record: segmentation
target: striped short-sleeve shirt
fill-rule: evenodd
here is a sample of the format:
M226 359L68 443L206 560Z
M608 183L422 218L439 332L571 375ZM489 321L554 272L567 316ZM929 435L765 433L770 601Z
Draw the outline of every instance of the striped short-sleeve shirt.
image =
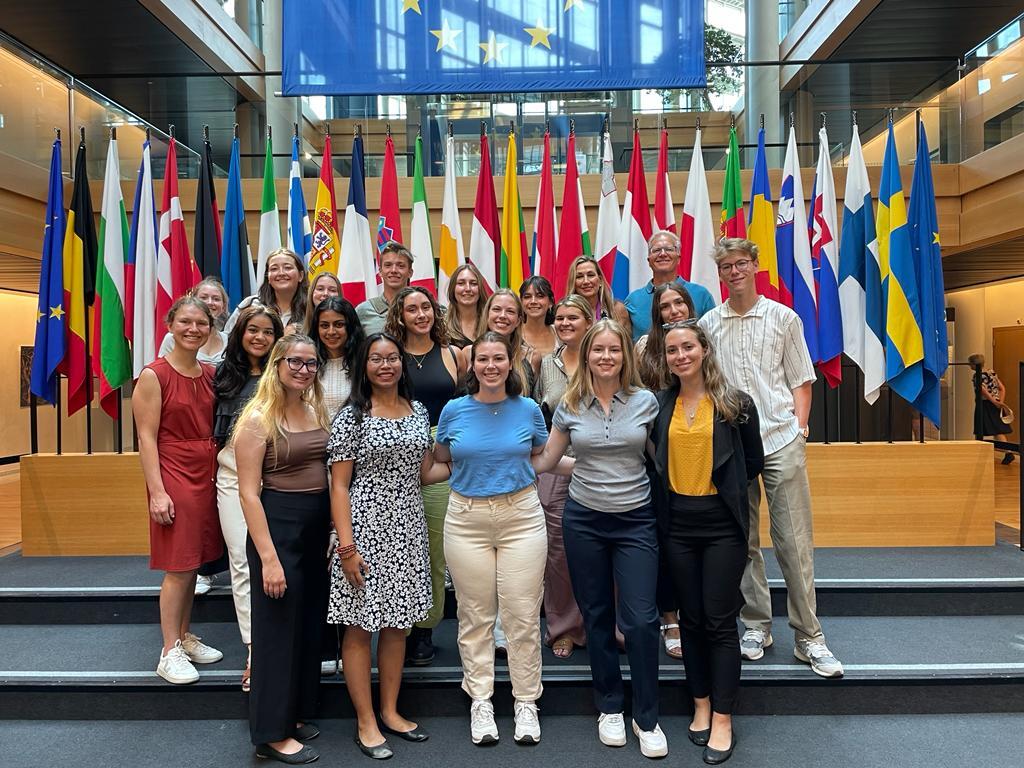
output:
M751 396L757 408L765 455L770 455L791 443L801 432L794 410L793 389L816 379L811 359L804 339L801 319L791 308L761 296L750 310L741 315L735 312L727 301L706 314L698 322L709 335L726 378L733 386L746 392Z

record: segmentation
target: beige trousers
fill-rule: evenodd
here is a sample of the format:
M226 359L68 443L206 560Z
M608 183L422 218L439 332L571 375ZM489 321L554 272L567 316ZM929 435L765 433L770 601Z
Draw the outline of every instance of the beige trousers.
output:
M464 675L462 687L473 700L491 699L494 686L494 624L498 615L508 641L508 663L514 697L519 700L534 701L542 694L540 612L542 602L547 543L544 513L534 484L514 493L483 498L468 498L451 490L444 530L444 551L457 597L459 626L458 640Z
M217 491L219 520L228 555L232 594L242 642L248 646L251 642L250 587L249 570L246 551L247 529L240 502L235 457L233 447L227 446L218 453Z
M816 598L814 580L814 549L811 502L806 467L805 437L798 436L792 443L766 457L762 476L769 512L772 543L787 587L789 624L794 629L796 640L823 640L823 634L816 613ZM771 600L759 538L759 517L761 494L759 482L754 480L749 486L750 517L749 558L741 583L741 590L745 603L740 613L741 622L748 628L770 631L772 619Z

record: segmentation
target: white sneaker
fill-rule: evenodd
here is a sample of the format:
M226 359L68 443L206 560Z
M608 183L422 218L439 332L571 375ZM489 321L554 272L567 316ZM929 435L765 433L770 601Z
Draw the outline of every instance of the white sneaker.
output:
M652 758L658 758L665 757L668 753L667 739L657 723L652 730L648 731L641 730L635 721L632 722L632 728L634 733L639 739L641 752L645 757Z
M820 676L827 678L836 678L844 676L844 669L842 663L837 659L824 642L819 641L799 640L794 649L794 654L797 659L809 664L814 672Z
M499 739L498 731L494 718L494 710L490 700L474 700L471 706L470 716L471 722L471 738L473 743L477 745L487 745L497 743Z
M746 629L741 638L740 645L740 653L743 658L751 661L761 659L764 655L764 650L773 644L773 640L770 633L760 629Z
M207 594L212 588L214 577L199 575L196 580L194 591L194 594L198 596Z
M320 669L322 677L329 677L335 675L338 671L338 660L325 660L321 662L321 667Z
M156 672L160 677L173 684L190 684L198 681L200 676L182 646L180 639L172 649L165 654L162 653Z
M224 653L201 642L201 638L191 633L186 633L180 642L182 648L192 663L206 664L221 661Z
M598 721L599 739L604 745L614 747L623 747L626 743L626 734L623 713L603 713L599 716Z
M540 742L541 734L538 708L534 701L515 700L514 713L515 727L514 740L519 744L536 744Z

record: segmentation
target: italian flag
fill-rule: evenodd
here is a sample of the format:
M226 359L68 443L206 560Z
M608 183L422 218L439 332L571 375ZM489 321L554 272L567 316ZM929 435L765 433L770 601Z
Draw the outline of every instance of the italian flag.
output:
M131 355L128 340L125 335L125 266L129 235L127 218L121 190L119 164L116 140L112 138L109 143L101 210L98 250L92 369L99 382L100 405L111 418L117 418L117 389L132 377Z
M423 287L436 296L436 285L433 250L423 172L423 147L422 136L417 135L415 143L414 170L410 249L414 259L411 285Z
M256 279L256 286L261 285L263 281L269 254L281 247L281 236L279 211L277 203L273 166L272 140L268 129L262 195Z

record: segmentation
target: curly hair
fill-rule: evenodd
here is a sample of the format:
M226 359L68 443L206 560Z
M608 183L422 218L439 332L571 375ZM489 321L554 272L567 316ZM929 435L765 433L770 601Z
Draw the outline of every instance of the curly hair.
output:
M410 296L418 293L426 297L430 302L433 314L433 320L429 334L432 341L441 347L446 347L450 343L447 329L441 309L433 295L426 289L420 286L411 286L402 289L396 296L387 313L385 324L385 332L399 339L404 345L408 340L408 331L404 323L404 302Z

